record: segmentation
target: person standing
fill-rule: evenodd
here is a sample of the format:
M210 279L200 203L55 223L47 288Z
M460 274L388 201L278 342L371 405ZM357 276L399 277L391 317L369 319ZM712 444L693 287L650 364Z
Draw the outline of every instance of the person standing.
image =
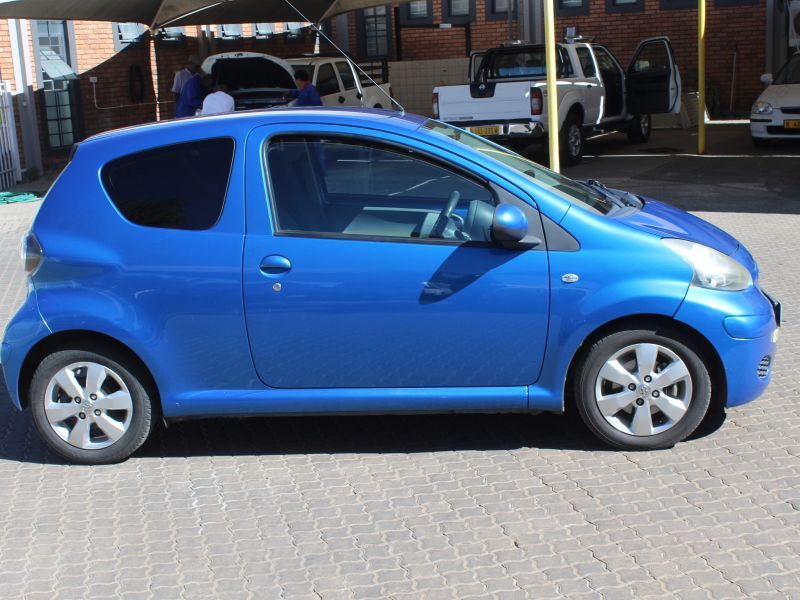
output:
M179 118L193 116L201 109L208 89L212 86L213 80L211 76L200 71L187 81L182 88L179 98L176 104L175 116Z
M172 91L176 104L179 99L182 90L185 84L196 74L200 71L201 61L198 55L191 55L188 59L186 67L181 70L176 72L173 81Z
M229 94L227 85L218 83L215 87L213 92L206 96L203 101L201 113L203 115L220 114L234 112L235 108L235 102L233 97Z
M309 76L306 70L301 69L295 72L295 81L298 89L289 91L288 96L296 100L290 105L299 107L322 106L321 98L315 86L309 80Z

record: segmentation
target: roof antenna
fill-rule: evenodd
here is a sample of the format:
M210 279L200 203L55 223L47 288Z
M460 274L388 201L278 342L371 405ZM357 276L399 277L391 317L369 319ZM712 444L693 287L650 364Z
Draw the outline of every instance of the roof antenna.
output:
M403 106L389 94L368 74L356 63L337 45L314 23L309 20L290 0L284 0L285 3L299 15L304 22L308 22L313 29L332 46L356 69L374 85L378 88L383 95L394 105L399 108L401 115L405 115L405 110Z

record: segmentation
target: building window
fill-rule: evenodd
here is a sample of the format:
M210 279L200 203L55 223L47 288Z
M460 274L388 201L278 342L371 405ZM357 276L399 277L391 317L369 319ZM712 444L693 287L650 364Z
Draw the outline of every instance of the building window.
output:
M255 23L254 26L255 37L261 39L270 39L274 36L275 32L275 28L273 23Z
M389 27L388 11L386 6L378 6L373 8L362 9L360 23L363 54L368 57L387 57L389 50L389 41L388 37Z
M113 23L114 28L115 50L120 51L125 47L139 40L141 36L145 33L146 28L143 24L135 23Z
M416 0L408 3L408 15L410 19L423 19L428 17L428 5L427 0Z
M556 8L557 16L584 16L590 14L589 5L589 0L558 0Z
M179 41L183 40L185 36L185 32L183 27L165 27L158 30L158 34L161 39L165 41Z
M299 39L303 37L304 29L308 23L300 22L285 22L284 25L283 30L286 35L288 39Z
M432 0L416 0L402 5L398 9L398 13L399 21L401 26L415 26L433 24L433 5Z
M43 94L48 145L52 149L62 149L71 147L75 140L74 92L72 83L76 78L72 65L69 46L70 38L66 20L39 20L34 22L34 29L37 67Z
M512 19L516 18L517 10L517 0L486 0L486 20L494 20L492 21L508 19L509 11L511 11Z
M698 5L697 0L660 0L660 10L665 10L697 9Z
M468 16L470 13L470 5L469 0L450 0L448 3L448 15L452 17L459 17Z
M606 11L610 13L640 12L644 11L644 0L606 0Z
M221 39L239 39L243 37L243 29L241 24L220 24L218 27L219 35Z
M466 23L470 21L474 21L476 12L475 0L443 0L442 11L443 13L442 18L443 22L455 24L459 24Z

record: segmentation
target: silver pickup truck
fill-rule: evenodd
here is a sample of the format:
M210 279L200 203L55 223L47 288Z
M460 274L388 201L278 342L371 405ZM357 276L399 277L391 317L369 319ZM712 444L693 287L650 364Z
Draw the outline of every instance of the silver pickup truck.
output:
M659 37L645 40L640 43L627 69L623 69L611 51L602 45L571 40L557 45L557 72L558 114L562 163L575 164L582 159L585 135L589 131L625 131L632 142L644 142L650 137L651 114L680 112L681 81L669 38ZM508 145L520 147L546 138L547 124L545 46L513 44L475 53L471 56L469 85L436 87L433 93L433 115L439 119Z

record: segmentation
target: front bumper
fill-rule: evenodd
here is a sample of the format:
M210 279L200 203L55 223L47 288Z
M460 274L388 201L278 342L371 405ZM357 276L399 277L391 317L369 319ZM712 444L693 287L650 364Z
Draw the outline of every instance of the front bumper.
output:
M697 330L706 337L718 353L725 373L727 391L726 406L730 407L740 405L754 400L764 392L770 382L780 324L780 304L770 298L755 285L748 290L740 292L728 292L704 289L692 286L677 313L676 318Z
M779 108L775 108L771 114L751 114L750 119L751 136L755 138L766 139L800 139L800 114L791 114L785 113Z

